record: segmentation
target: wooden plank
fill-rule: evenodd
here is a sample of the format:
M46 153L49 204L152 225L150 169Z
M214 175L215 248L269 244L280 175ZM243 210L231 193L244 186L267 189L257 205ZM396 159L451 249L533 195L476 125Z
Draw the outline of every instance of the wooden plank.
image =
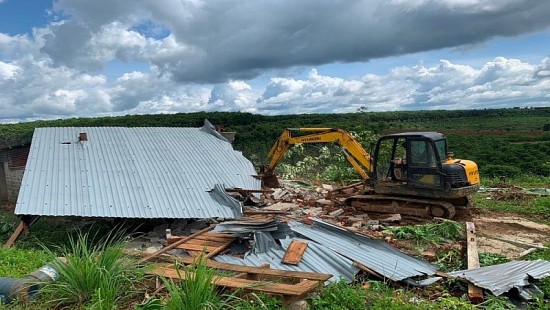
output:
M192 239L197 236L205 233L211 230L215 227L214 225L210 225L210 226L189 236L169 245L142 259L137 262L140 264L142 264L159 255L175 248L179 245L184 243L189 240Z
M467 259L468 269L475 269L480 267L475 226L473 222L466 222L467 251ZM484 298L482 289L476 286L472 283L468 283L468 294L469 298L472 303L479 303L483 302Z
M355 261L353 261L353 266L354 266L380 279L384 279L384 277L379 274L371 269L360 263Z
M273 190L262 190L250 189L232 188L226 188L225 191L227 192L252 193L272 193L275 191Z
M255 211L249 210L251 211L244 210L243 213L245 215L254 215L271 214L286 214L289 212L283 211L274 211L276 210L270 211L269 210L263 211Z
M217 277L211 282L214 284L220 286L231 288L258 291L275 294L290 295L299 296L308 293L310 288L297 285L257 281L231 277ZM147 274L157 275L177 280L185 280L186 274L185 272L180 272L180 274L173 268L159 267L147 272ZM195 276L193 272L186 273L191 276Z
M15 242L19 237L24 230L26 225L25 224L23 221L21 221L12 234L5 244L4 247L6 248L10 248Z
M285 253L282 260L282 263L294 265L298 265L308 246L308 243L297 240L293 240L290 244Z
M204 246L218 247L228 242L224 242L216 241L206 240L192 239L187 241L183 244L205 245Z
M304 279L314 280L321 281L325 281L331 278L333 276L330 274L326 274L310 272L295 271L274 269L264 269L256 267L245 266L206 260L205 262L208 267L225 270L233 271L243 273L247 273L258 274L282 277ZM192 258L178 258L173 260L186 264L194 264L197 262Z
M186 242L186 243L181 244L176 246L176 248L185 250L200 251L206 252L210 252L218 248L216 247L211 246L207 246L200 244L190 244Z
M217 248L212 251L205 256L206 259L208 259L218 254L228 248L233 241L234 240L232 240L228 242L222 245L221 245Z
M236 239L234 236L230 235L226 236L228 237L223 237L211 236L207 234L198 236L190 240L194 240L210 241L217 242L226 242L229 240L234 241L232 240ZM167 239L167 244L171 244L183 239L187 237L182 237L174 236L172 237Z

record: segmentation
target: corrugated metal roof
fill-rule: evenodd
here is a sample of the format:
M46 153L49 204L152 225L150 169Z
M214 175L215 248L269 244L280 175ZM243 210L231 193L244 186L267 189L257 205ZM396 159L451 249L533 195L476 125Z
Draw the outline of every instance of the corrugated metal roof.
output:
M477 286L490 290L494 295L498 296L506 292L515 287L520 287L530 285L529 278L538 279L550 276L550 262L542 260L535 260L533 261L514 261L506 263L474 269L457 271L448 273L449 275L466 279Z
M324 222L318 219L312 219L315 224L311 226L298 222L292 222L289 224L292 230L296 233L326 246L332 250L352 260L360 263L381 275L392 280L397 281L416 276L432 275L438 270L437 266L428 262L406 255L395 248L382 241L372 239L364 236L349 232L336 226Z
M226 140L211 128L211 124L207 122L202 128L126 127L87 127L37 128L34 134L28 161L23 179L15 213L51 216L117 217L128 218L205 218L216 217L233 218L241 214L241 205L226 194L223 188L236 187L248 189L260 189L260 181L252 177L256 173L252 164ZM87 133L88 141L78 142L78 137L81 132Z
M325 273L334 275L328 282L334 282L343 279L347 282L351 282L359 270L352 265L352 261L344 257L324 246L311 241L297 238L285 239L280 240L282 247L277 245L268 233L255 234L255 240L256 244L251 252L247 253L243 259L228 255L221 255L213 257L215 261L250 266L260 266L265 263L268 263L272 269ZM309 243L299 264L295 266L282 263L283 257L291 241L298 240Z

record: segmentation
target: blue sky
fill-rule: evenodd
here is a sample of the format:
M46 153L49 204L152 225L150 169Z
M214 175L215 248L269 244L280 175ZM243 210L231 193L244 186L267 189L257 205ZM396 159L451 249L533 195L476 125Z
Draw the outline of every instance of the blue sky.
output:
M357 0L345 2L304 0L298 3L291 1L266 2L174 0L143 2L126 0L110 1L60 0L56 1L0 0L0 96L1 122L88 116L209 111L242 111L263 114L326 113L355 112L360 106L372 111L435 109L473 109L550 105L550 3L524 0Z

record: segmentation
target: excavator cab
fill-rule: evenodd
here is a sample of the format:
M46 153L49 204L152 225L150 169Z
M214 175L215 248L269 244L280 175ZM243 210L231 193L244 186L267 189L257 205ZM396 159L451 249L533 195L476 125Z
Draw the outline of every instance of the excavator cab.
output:
M405 195L449 199L467 196L466 190L476 191L479 184L479 177L477 173L477 166L474 162L466 160L456 160L452 158L452 154L447 152L447 141L443 134L435 132L409 132L383 136L378 140L373 158L373 177L371 181L375 192L381 194Z

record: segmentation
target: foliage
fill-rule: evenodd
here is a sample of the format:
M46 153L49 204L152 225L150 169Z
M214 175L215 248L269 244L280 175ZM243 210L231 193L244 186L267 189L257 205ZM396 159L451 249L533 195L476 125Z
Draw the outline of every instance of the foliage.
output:
M100 238L96 235L81 232L75 236L69 236L69 245L58 250L66 259L65 263L57 261L52 265L61 274L61 278L57 281L44 286L43 293L50 297L46 303L56 307L86 307L90 309L111 309L115 308L133 295L132 289L141 278L141 270L137 263L124 254L122 245L124 240L122 231L119 230Z
M339 282L332 283L322 289L320 293L309 300L309 302L313 309L366 309L366 290L359 286L349 285L342 281Z
M176 264L176 267L180 280L176 281L169 279L163 279L163 282L170 296L164 308L170 310L186 309L190 310L219 309L223 304L223 300L218 296L215 283L217 278L215 269L209 268L201 256L193 266L188 266Z
M441 268L442 272L447 272L459 270L463 269L465 266L465 262L460 251L456 249L445 249L447 250L437 251L437 263Z
M384 230L384 233L393 233L394 238L401 239L410 239L419 240L437 243L441 243L452 240L457 240L463 238L464 234L464 228L460 223L448 220L438 223L430 223L422 225L411 226L391 227Z
M243 299L239 299L228 308L235 310L273 310L284 309L283 304L281 299L271 296L269 296L261 291L259 294L249 294Z
M493 265L505 263L511 261L505 256L500 254L490 253L479 253L479 259L480 267L491 266Z
M500 296L488 295L487 300L480 304L480 306L483 306L483 309L488 310L496 310L517 309L515 308L517 307L510 303L509 299L503 296Z

